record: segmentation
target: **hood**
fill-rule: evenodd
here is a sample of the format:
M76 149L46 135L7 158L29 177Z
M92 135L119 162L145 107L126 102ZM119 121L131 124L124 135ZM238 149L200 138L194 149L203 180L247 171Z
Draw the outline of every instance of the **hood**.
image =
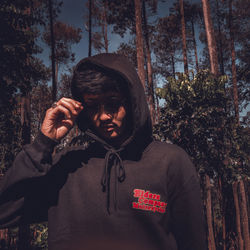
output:
M77 118L78 127L85 133L101 144L107 151L105 152L103 174L101 180L102 191L107 193L107 202L106 207L109 214L111 213L111 204L110 189L114 188L114 210L117 210L117 201L118 183L125 181L126 177L125 168L123 162L123 158L140 158L144 149L152 140L152 125L149 111L143 86L134 68L127 58L121 55L116 54L104 53L81 60L75 67L74 74L80 71L81 67L85 65L93 65L100 68L110 74L115 73L124 79L127 84L129 97L127 98L130 104L132 114L128 115L131 117L133 126L131 134L122 144L115 148L107 143L106 141L96 135L91 129L90 123L88 122L83 110ZM80 94L74 91L74 82L72 79L72 95L74 99L80 100L82 93ZM110 183L110 177L111 169L113 169L116 176L114 183Z
M79 62L74 69L74 74L84 65L94 65L109 73L113 72L120 75L127 83L130 95L129 99L131 105L133 124L132 135L120 146L123 148L127 145L134 141L143 143L152 137L152 126L150 114L143 86L134 67L125 56L117 54L111 53L104 53L89 57L84 59ZM94 139L102 143L105 147L109 147L106 142L93 133L88 125L87 126L86 118L82 112L78 117L77 124L81 131L83 131ZM73 98L79 100L79 96L73 91L74 86L72 80L72 94Z

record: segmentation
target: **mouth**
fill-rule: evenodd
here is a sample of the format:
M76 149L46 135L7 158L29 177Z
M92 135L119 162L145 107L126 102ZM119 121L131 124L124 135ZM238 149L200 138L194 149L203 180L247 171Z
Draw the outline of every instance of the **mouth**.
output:
M113 124L105 124L101 126L102 129L108 132L109 132L114 130L116 126Z

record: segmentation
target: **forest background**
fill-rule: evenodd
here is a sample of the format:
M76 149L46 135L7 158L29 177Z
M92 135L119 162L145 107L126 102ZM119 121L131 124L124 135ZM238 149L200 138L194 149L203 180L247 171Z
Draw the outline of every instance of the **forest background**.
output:
M207 241L208 249L215 250L237 249L250 250L249 229L249 111L250 56L250 0L211 0L193 1L181 0L177 1L143 0L112 1L104 0L67 1L51 0L1 0L0 5L0 138L0 174L2 179L11 165L13 160L24 144L32 142L38 132L46 110L56 100L63 96L70 96L69 87L73 66L81 58L103 52L113 52L126 55L136 68L145 90L154 126L154 136L159 140L177 144L186 150L195 164L200 181L207 227ZM0 230L0 249L47 249L47 225L45 223ZM75 127L59 146L58 150L67 145L78 143L85 143L85 138Z

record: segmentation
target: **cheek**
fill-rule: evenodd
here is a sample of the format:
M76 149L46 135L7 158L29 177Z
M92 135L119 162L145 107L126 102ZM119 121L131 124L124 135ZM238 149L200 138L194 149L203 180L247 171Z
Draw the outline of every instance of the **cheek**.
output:
M99 122L98 117L98 115L96 114L90 114L89 116L89 120L92 121L90 122L96 126L98 126L98 120Z
M126 115L126 111L124 107L122 107L124 106L120 107L116 117L116 119L122 122L124 119Z

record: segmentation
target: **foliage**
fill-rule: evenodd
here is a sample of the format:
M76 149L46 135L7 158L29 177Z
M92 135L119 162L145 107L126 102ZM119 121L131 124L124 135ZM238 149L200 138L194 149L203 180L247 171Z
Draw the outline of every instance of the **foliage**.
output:
M163 77L174 76L175 74L175 66L176 62L180 61L181 45L181 28L178 16L172 14L168 16L159 19L157 25L156 32L153 37L153 43L152 41L153 48L156 58L156 65L157 73L160 73Z
M226 96L224 87L226 82L226 77L215 78L209 71L201 71L190 80L183 74L178 74L178 79L169 77L165 86L161 89L157 89L158 95L166 100L166 104L162 109L159 124L155 126L155 135L162 140L169 140L185 149L192 158L197 168L199 174L207 174L211 177L218 175L223 176L225 181L229 183L243 175L249 175L247 168L249 160L248 156L249 144L246 140L250 138L246 134L245 128L241 127L237 127L233 117L227 113L228 98ZM239 163L242 165L239 169Z
M131 41L128 43L121 43L116 53L126 56L134 66L136 69L137 67L137 57L136 52L135 41Z
M46 110L51 106L51 87L48 87L46 83L41 83L32 89L32 91L30 95L31 101L31 122L32 120L31 127L31 137L33 140L36 136L39 130L40 130L41 124L45 115Z
M2 61L0 68L0 109L1 114L0 133L0 151L1 171L4 172L10 167L15 155L20 148L20 135L19 104L16 96L25 95L44 77L41 63L33 56L41 50L35 43L38 34L35 26L41 23L38 19L37 15L37 11L32 11L35 3L35 1L30 1L26 0L22 1L17 1L12 0L8 1L0 1L0 33L0 57Z
M55 58L57 63L60 64L66 64L69 60L74 61L74 53L71 52L71 45L80 41L81 37L81 29L77 29L71 26L66 24L59 21L58 21L54 23L54 29L55 49ZM43 36L44 41L50 46L51 44L50 32L48 28L44 33Z

